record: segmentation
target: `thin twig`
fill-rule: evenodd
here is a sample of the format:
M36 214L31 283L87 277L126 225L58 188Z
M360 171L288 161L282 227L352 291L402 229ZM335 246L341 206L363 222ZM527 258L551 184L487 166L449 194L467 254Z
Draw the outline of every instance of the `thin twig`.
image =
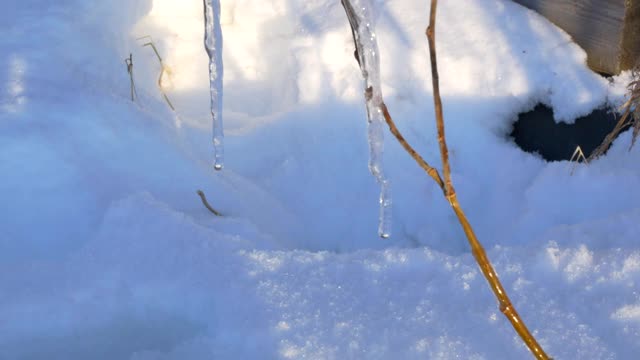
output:
M133 64L132 55L130 52L130 56L124 60L127 67L127 70L130 77L130 89L131 101L135 101L136 100L134 99L138 97L134 81L133 72Z
M640 134L640 117L637 117L634 112L635 121L634 122L634 127L632 135L632 141L629 148L629 152L632 149L635 144L636 141ZM635 110L638 111L638 109Z
M616 124L613 130L607 135L603 141L591 154L588 159L588 161L592 161L603 155L609 148L621 131L631 124L632 118L630 108L631 100L629 100L619 108L623 111L623 114Z
M631 151L637 139L640 134L640 64L637 64L632 73L632 75L634 80L629 84L628 89L630 94L630 98L628 104L627 110L631 115L633 119L630 125L633 126L632 137L631 143L628 150Z
M448 149L446 143L443 116L442 103L439 94L439 78L435 48L435 26L436 18L437 0L431 1L429 26L426 31L429 44L432 79L434 107L436 115L438 139L440 150L443 169L445 194L448 196L454 195L454 191L451 179L451 172L448 157Z
M153 50L161 66L161 70L158 78L157 83L162 95L166 102L168 104L172 111L175 111L175 108L165 92L162 85L162 82L165 72L167 72L167 68L155 45L151 36L147 35L136 39L140 40L148 38L149 42L143 44L142 46L150 46Z
M573 175L574 172L578 163L582 162L588 165L589 163L588 159L585 156L580 146L577 146L569 161L572 164L571 169L570 175ZM573 162L574 160L575 158L575 162Z
M400 132L391 116L381 94L380 109L391 132L401 145L407 152L427 174L433 178L440 188L444 191L444 183L437 170L429 165L422 157L406 140ZM359 21L354 9L349 1L341 0L343 7L348 18L355 47L354 55L361 70L363 65L360 61L358 51L358 38L356 35L356 30L359 25ZM369 101L373 95L373 88L370 87L365 90L365 100Z
M428 175L436 182L446 196L444 183L438 171L427 163L422 157L405 139L396 126L387 108L386 104L382 100L381 105L381 110L391 133L395 136L398 141L405 150Z
M473 255L487 281L499 302L500 311L504 314L535 357L539 359L550 359L530 332L512 304L481 244L477 238L468 220L459 203L451 181L447 146L445 140L443 115L441 98L440 94L435 41L435 35L437 0L431 0L429 23L426 33L428 40L430 55L433 86L433 94L439 142L445 180L445 190L446 196L456 215L464 231L472 250Z
M205 195L203 191L198 189L196 193L199 195L203 204L210 212L217 216L222 216L222 214L217 211L211 206L207 200Z
M160 63L164 62L163 61L158 51L153 42L153 38L149 35L145 35L147 36L143 36L136 39L137 40L149 39L149 41L148 42L143 44L142 46L151 46L155 53Z
M603 155L609 148L618 135L629 127L633 127L631 143L629 147L630 152L640 134L640 63L632 71L632 80L627 87L629 99L618 109L618 113L622 113L622 115L611 132L607 135L603 141L591 154L587 160L591 161Z

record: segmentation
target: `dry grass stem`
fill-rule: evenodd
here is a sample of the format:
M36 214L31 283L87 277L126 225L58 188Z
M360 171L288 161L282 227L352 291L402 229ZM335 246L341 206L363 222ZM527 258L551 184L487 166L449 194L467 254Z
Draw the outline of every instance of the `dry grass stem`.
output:
M633 127L632 139L629 150L634 146L637 139L640 134L640 64L632 71L632 77L633 79L628 86L629 99L619 108L619 111L622 115L611 132L606 136L604 140L592 153L587 160L591 161L603 155L609 148L618 135L629 127Z
M135 101L135 98L137 98L137 92L135 86L133 74L133 64L132 55L130 52L130 56L124 60L125 63L127 67L127 71L129 75L130 79L130 91L131 101Z
M162 84L164 76L168 71L168 67L164 63L151 37L147 35L139 38L136 40L148 39L150 40L141 46L148 46L152 48L158 60L161 67L160 73L158 78L157 83L162 95L166 102L168 104L172 111L175 111L175 108L165 92Z
M632 75L634 80L629 84L628 89L630 94L630 98L627 102L625 112L630 114L633 119L630 123L633 127L632 137L632 141L629 150L633 147L637 139L640 134L640 64L634 70Z
M580 146L577 146L569 161L571 163L572 163L570 175L574 175L573 174L578 163L582 162L586 164L590 164L588 160L585 156Z
M431 2L429 24L426 33L429 45L433 92L434 92L433 100L436 117L436 121L439 145L443 169L445 193L448 197L455 193L454 191L451 179L451 172L448 157L448 150L446 142L443 118L442 102L439 93L439 76L437 64L437 58L435 48L435 31L437 0Z
M445 188L444 183L438 171L427 163L422 157L406 140L400 132L391 116L385 103L381 101L380 109L382 112L385 120L391 132L405 150L428 175L433 178L433 179L444 192ZM371 90L370 88L365 91L365 97L371 97Z
M437 59L435 39L437 0L431 0L429 23L426 34L428 40L431 64L434 106L438 133L438 140L441 154L445 184L445 194L459 221L464 231L471 248L474 257L498 301L500 310L511 323L515 330L533 354L538 359L550 359L530 332L512 304L493 267L458 201L451 179L447 145L445 140L444 123L441 98L439 88L439 80L437 66Z
M197 190L197 195L199 195L204 206L212 213L216 216L222 216L222 214L216 210L211 206L207 200L205 195L203 191L201 190Z
M577 146L569 161L571 162L575 160L576 162L580 162L581 160L586 163L588 164L588 161L585 156L580 146Z
M588 161L592 161L603 155L609 148L618 135L633 122L633 116L630 109L631 104L631 100L629 100L624 104L620 108L623 114L616 124L613 130L607 135L603 141L591 154L588 159ZM635 139L635 135L633 140L632 138L632 147ZM636 125L639 121L635 121Z

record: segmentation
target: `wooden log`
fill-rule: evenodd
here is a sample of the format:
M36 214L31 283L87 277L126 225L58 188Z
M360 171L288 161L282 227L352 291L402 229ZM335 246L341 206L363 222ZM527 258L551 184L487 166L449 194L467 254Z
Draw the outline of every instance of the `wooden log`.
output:
M564 30L573 37L574 41L586 51L588 56L588 65L595 71L607 74L617 74L621 71L633 68L640 59L640 0L512 0L522 5L536 11Z

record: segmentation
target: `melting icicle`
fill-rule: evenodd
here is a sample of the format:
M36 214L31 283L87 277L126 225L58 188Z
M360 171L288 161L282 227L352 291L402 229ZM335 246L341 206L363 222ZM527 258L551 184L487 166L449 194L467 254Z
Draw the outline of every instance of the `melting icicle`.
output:
M383 101L380 83L379 61L378 48L371 9L370 0L344 0L343 3L353 30L353 35L356 46L356 54L365 83L365 94L368 122L369 162L369 169L381 187L380 198L380 212L378 233L383 239L391 236L391 214L392 200L390 186L383 169L383 158L384 142L383 135L385 122L381 107Z
M380 185L381 186L380 201L379 227L378 232L380 237L385 238L389 238L391 235L391 222L392 218L391 209L392 203L391 188L388 180L384 180Z
M223 73L222 50L222 35L220 23L220 4L219 0L203 0L204 6L205 30L204 45L209 58L209 73L212 123L214 152L214 169L219 170L223 169L224 155L224 137L222 115L222 87Z

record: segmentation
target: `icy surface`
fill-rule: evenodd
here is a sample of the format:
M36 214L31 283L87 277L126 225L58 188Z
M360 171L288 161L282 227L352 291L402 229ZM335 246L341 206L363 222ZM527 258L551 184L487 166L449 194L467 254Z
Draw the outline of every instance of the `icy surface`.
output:
M205 30L204 44L209 60L210 103L211 108L214 154L214 166L216 170L222 169L224 161L224 136L222 112L223 96L223 68L222 51L223 47L222 38L222 32L220 24L220 5L219 0L203 0L204 6Z
M390 184L385 175L383 166L385 121L382 111L383 100L380 79L380 70L379 51L375 33L374 17L372 13L372 6L369 0L344 0L344 5L352 28L355 45L357 49L355 54L362 72L365 86L365 97L368 121L369 169L374 176L381 188L379 200L380 208L378 233L383 239L391 236L391 211L392 201Z
M361 74L353 57L353 40L340 2L332 0L287 1L225 0L220 20L225 36L225 119L228 162L223 173L211 171L208 58L202 47L203 3L166 0L116 0L105 2L28 0L6 2L0 16L0 287L0 359L53 360L82 359L186 360L197 359L525 359L530 356L501 314L439 189L393 140L385 144L386 175L394 185L393 239L382 242L376 233L379 186L366 168L368 154ZM460 199L518 311L546 349L555 359L635 359L640 351L640 187L639 146L628 152L630 133L622 134L606 156L573 172L567 162L546 163L534 154L522 153L505 135L516 114L544 101L563 122L607 102L619 103L628 74L608 82L584 67L585 54L567 35L534 13L506 0L458 0L440 2L438 44L441 86L454 181ZM377 20L381 87L399 128L429 162L438 162L425 35L428 2L420 0L371 1ZM151 34L164 60L173 87L167 89L181 121L168 109L157 88L157 58L134 39ZM129 76L123 61L132 52L139 100L130 101ZM225 217L214 217L199 203L198 188Z

